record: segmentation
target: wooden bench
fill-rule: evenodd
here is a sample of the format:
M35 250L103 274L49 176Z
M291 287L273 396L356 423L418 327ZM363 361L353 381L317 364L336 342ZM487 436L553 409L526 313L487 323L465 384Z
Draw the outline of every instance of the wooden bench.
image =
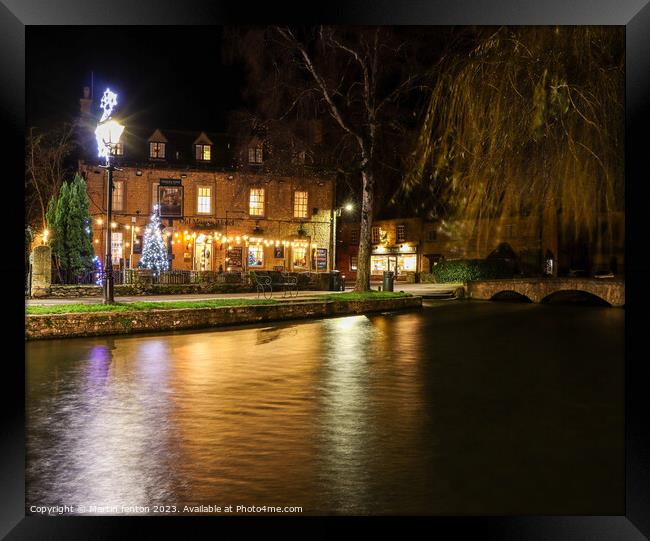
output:
M258 272L250 272L252 282L256 288L258 298L261 296L266 299L272 298L273 292L273 287L282 288L283 296L298 296L298 277L289 274L275 271L269 274L261 274Z

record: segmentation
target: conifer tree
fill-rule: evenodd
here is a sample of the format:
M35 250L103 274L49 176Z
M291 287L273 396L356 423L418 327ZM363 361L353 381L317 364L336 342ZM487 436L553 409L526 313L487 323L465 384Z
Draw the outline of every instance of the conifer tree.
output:
M143 268L159 271L164 271L168 270L169 266L167 255L167 250L162 236L159 212L159 205L155 205L150 221L145 230L144 234L142 254L140 259L138 265Z
M64 182L59 191L58 198L51 197L46 216L48 228L51 233L51 246L57 268L61 274L69 280L93 268L93 253L91 223L91 218L89 214L89 205L85 180L77 173L72 183Z

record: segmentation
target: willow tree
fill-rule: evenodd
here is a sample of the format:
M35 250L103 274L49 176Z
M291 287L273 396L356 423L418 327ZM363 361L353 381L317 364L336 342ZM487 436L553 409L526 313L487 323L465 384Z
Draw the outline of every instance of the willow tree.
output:
M624 32L618 27L584 27L506 27L475 30L469 41L457 40L464 50L450 51L437 66L428 106L422 116L421 132L409 161L400 196L409 197L431 215L443 215L471 222L479 242L486 239L488 228L502 217L533 213L541 218L553 212L563 233L600 241L599 220L623 209ZM611 238L611 226L605 230Z

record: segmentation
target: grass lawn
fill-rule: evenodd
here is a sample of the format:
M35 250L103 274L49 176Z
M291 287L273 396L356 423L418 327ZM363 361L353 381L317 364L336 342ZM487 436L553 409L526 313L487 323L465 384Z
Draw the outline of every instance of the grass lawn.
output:
M329 300L351 301L368 300L374 300L391 298L410 297L413 295L403 292L372 291L368 291L366 292L351 292L330 294L319 296L318 299Z
M271 299L266 300L262 299L258 300L254 299L213 299L215 300L195 301L166 301L162 302L148 301L140 301L128 303L115 303L110 305L96 304L67 304L43 306L26 306L26 315L74 313L109 312L143 311L152 310L165 310L183 308L209 308L277 304L278 301Z

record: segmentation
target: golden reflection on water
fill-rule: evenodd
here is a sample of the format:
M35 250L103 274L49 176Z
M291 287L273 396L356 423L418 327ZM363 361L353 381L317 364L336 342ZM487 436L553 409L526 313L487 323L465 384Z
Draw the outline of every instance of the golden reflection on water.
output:
M482 455L512 460L481 416L525 427L536 401L507 413L498 401L500 382L500 358L487 356L482 344L503 325L510 328L529 317L531 336L521 335L512 350L518 353L525 347L535 368L536 400L543 400L561 376L572 382L571 402L562 405L573 412L571 430L585 442L595 433L611 433L622 426L622 410L614 405L623 381L611 362L622 336L622 317L594 312L583 323L557 310L546 331L558 334L551 346L533 345L535 319L547 308L458 304L442 310L346 317L305 322L209 331L29 343L27 358L27 500L38 504L119 505L298 505L308 513L500 512L508 499L494 496L494 484L474 485ZM559 342L596 348L604 360L589 365L595 379L582 388L568 361L548 365L546 346L557 352ZM613 424L591 428L583 417L585 403L606 413ZM555 454L554 433L536 424L528 439L539 438ZM619 465L595 453L593 461L607 481ZM570 467L594 478L594 472L581 454ZM527 482L517 468L505 471L511 486ZM566 411L554 411L551 405L544 411L564 423ZM558 461L573 456L557 440ZM572 324L571 332L563 335L562 321ZM599 329L600 344L593 343L594 329ZM540 512L551 508L540 506L526 510ZM521 372L526 385L529 372ZM486 358L494 367L483 366Z

